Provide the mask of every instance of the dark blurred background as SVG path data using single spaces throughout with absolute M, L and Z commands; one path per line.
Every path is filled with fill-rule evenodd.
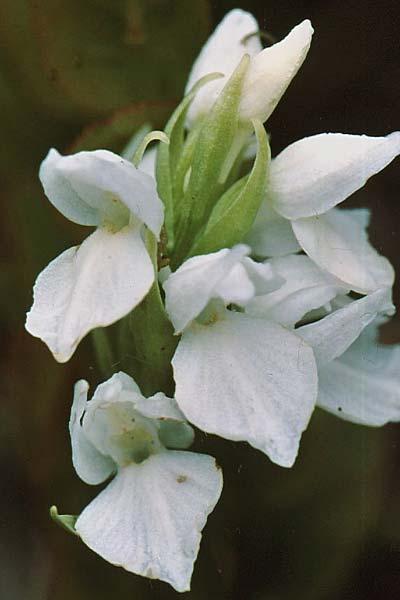
M 80 600 L 124 598 L 157 600 L 179 598 L 166 584 L 144 580 L 107 564 L 48 518 L 48 507 L 55 502 L 62 512 L 78 513 L 99 490 L 81 482 L 72 469 L 67 428 L 73 382 L 82 376 L 94 382 L 99 378 L 89 337 L 66 366 L 56 364 L 43 344 L 23 331 L 24 314 L 31 303 L 31 287 L 38 272 L 60 251 L 86 237 L 88 231 L 65 220 L 45 199 L 37 180 L 38 166 L 51 145 L 63 152 L 101 147 L 119 150 L 138 125 L 148 120 L 160 128 L 181 96 L 189 68 L 208 33 L 229 9 L 238 6 L 254 13 L 265 30 L 279 40 L 302 19 L 310 17 L 316 31 L 309 57 L 268 123 L 274 154 L 296 139 L 319 132 L 333 131 L 382 135 L 399 127 L 399 49 L 400 7 L 398 0 L 298 1 L 265 1 L 145 0 L 1 0 L 0 7 L 1 220 L 0 297 L 1 356 L 0 401 L 0 600 Z M 293 470 L 276 468 L 263 455 L 244 444 L 233 444 L 211 436 L 198 438 L 197 449 L 215 455 L 223 466 L 225 481 L 223 496 L 206 527 L 189 597 L 193 599 L 274 600 L 393 600 L 400 597 L 400 428 L 368 429 L 343 422 L 317 410 L 302 441 L 300 456 Z M 370 206 L 373 210 L 371 235 L 375 244 L 400 270 L 400 243 L 399 162 L 374 178 L 362 192 L 356 193 L 346 206 Z M 382 334 L 387 343 L 400 342 L 400 320 L 396 316 Z

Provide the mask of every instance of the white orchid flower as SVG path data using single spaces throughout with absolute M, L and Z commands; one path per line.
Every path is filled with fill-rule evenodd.
M 68 156 L 62 156 L 53 148 L 41 165 L 40 178 L 48 199 L 65 217 L 77 224 L 98 227 L 81 245 L 66 250 L 46 267 L 38 277 L 34 289 L 34 303 L 27 316 L 26 327 L 31 334 L 42 339 L 59 362 L 65 362 L 71 357 L 81 339 L 93 328 L 106 326 L 118 320 L 131 311 L 146 295 L 154 280 L 154 269 L 142 238 L 142 232 L 144 224 L 158 237 L 163 221 L 163 206 L 157 194 L 155 182 L 152 178 L 124 159 L 106 150 L 83 152 Z
M 317 322 L 302 326 L 296 330 L 313 348 L 318 367 L 319 389 L 317 402 L 320 407 L 346 420 L 370 426 L 380 426 L 390 421 L 400 421 L 400 345 L 384 346 L 377 341 L 379 324 L 395 311 L 391 299 L 391 289 L 385 288 L 374 292 L 358 300 L 348 300 L 343 305 Z
M 342 355 L 319 369 L 319 382 L 318 405 L 322 408 L 345 420 L 369 426 L 382 426 L 389 422 L 395 422 L 400 421 L 400 344 L 389 346 L 380 344 L 378 340 L 378 326 L 374 321 Z
M 400 152 L 400 131 L 384 137 L 374 137 L 339 134 L 322 134 L 302 139 L 292 144 L 271 161 L 269 178 L 267 206 L 263 206 L 246 241 L 250 244 L 258 256 L 281 256 L 302 248 L 316 264 L 339 279 L 352 290 L 365 294 L 393 284 L 394 273 L 389 261 L 379 255 L 369 243 L 365 229 L 368 223 L 362 213 L 339 210 L 334 208 L 366 183 L 368 179 L 389 164 Z M 271 231 L 275 231 L 275 235 L 271 236 Z
M 311 314 L 317 321 L 299 327 L 295 330 L 313 349 L 318 368 L 318 406 L 346 420 L 372 426 L 379 426 L 391 421 L 400 421 L 400 344 L 393 347 L 383 346 L 377 342 L 378 324 L 394 312 L 390 288 L 383 288 L 355 301 L 346 295 L 348 291 L 338 279 L 321 269 L 305 255 L 292 255 L 265 261 L 286 282 L 280 288 L 267 294 L 255 296 L 245 307 L 246 313 L 261 318 L 267 318 L 290 328 Z M 362 209 L 354 212 L 367 222 L 368 211 Z M 317 315 L 316 308 L 322 311 Z
M 282 257 L 278 257 L 265 261 L 264 264 L 270 266 L 274 272 L 284 280 L 284 284 L 278 289 L 269 293 L 256 295 L 245 307 L 246 314 L 275 321 L 287 327 L 293 327 L 308 313 L 328 305 L 334 299 L 338 296 L 347 294 L 350 290 L 344 286 L 342 282 L 330 274 L 321 270 L 309 257 L 302 255 L 290 255 Z
M 275 322 L 225 308 L 231 304 L 245 307 L 258 294 L 265 294 L 281 285 L 282 279 L 275 276 L 271 266 L 256 263 L 247 257 L 249 250 L 248 246 L 240 245 L 230 250 L 226 249 L 212 254 L 190 258 L 165 281 L 166 309 L 177 332 L 183 333 L 172 361 L 176 386 L 176 401 L 186 417 L 202 430 L 236 441 L 246 441 L 264 452 L 277 464 L 288 467 L 292 465 L 297 454 L 301 434 L 306 427 L 315 405 L 317 390 L 316 365 L 311 347 L 295 333 Z
M 199 548 L 202 530 L 221 493 L 222 487 L 222 475 L 213 457 L 166 448 L 187 448 L 193 442 L 193 430 L 186 422 L 175 401 L 160 393 L 145 399 L 132 378 L 120 371 L 104 383 L 98 386 L 92 399 L 87 401 L 88 383 L 82 380 L 76 384 L 70 422 L 73 463 L 77 473 L 84 482 L 94 485 L 102 482 L 112 475 L 116 475 L 103 491 L 85 508 L 75 523 L 75 529 L 85 544 L 109 562 L 134 573 L 168 582 L 179 592 L 189 590 L 191 576 Z
M 259 30 L 257 22 L 251 14 L 237 8 L 227 14 L 207 41 L 193 65 L 186 87 L 186 91 L 190 90 L 197 81 L 207 74 L 215 72 L 223 73 L 224 77 L 207 84 L 197 94 L 189 110 L 188 116 L 189 124 L 206 114 L 211 108 L 228 79 L 238 65 L 242 57 L 247 53 L 252 58 L 244 81 L 239 113 L 241 120 L 250 122 L 252 118 L 264 122 L 270 116 L 290 83 L 303 63 L 309 49 L 313 32 L 310 21 L 306 20 L 293 29 L 284 40 L 268 48 L 262 49 L 258 34 Z

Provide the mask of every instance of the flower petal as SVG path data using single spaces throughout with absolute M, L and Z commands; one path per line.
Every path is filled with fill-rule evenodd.
M 400 132 L 396 132 L 385 137 L 371 137 L 363 135 L 351 135 L 336 133 L 326 133 L 304 138 L 290 145 L 277 156 L 271 164 L 269 187 L 274 207 L 279 214 L 290 219 L 297 219 L 321 214 L 344 200 L 365 184 L 370 177 L 383 169 L 400 153 Z
M 368 325 L 372 323 L 378 315 L 387 314 L 393 314 L 394 309 L 391 299 L 391 289 L 385 288 L 350 303 L 330 314 L 319 321 L 296 329 L 296 333 L 304 339 L 313 349 L 318 366 L 323 366 L 344 353 Z
M 314 262 L 304 255 L 292 255 L 286 257 L 271 259 L 265 263 L 270 265 L 275 273 L 283 278 L 286 282 L 279 289 L 268 294 L 257 296 L 246 306 L 246 313 L 258 317 L 263 317 L 287 326 L 292 327 L 308 312 L 325 305 L 339 294 L 346 294 L 349 290 L 345 288 L 341 282 L 331 275 L 322 271 Z
M 86 436 L 81 424 L 81 419 L 85 411 L 87 404 L 87 394 L 89 386 L 86 381 L 82 380 L 77 382 L 74 388 L 74 398 L 70 418 L 69 427 L 72 449 L 72 461 L 75 469 L 79 477 L 88 484 L 96 485 L 104 481 L 116 470 L 116 465 L 112 459 L 101 454 L 90 441 Z
M 195 318 L 202 312 L 212 298 L 218 298 L 217 286 L 227 277 L 236 264 L 237 266 L 250 250 L 246 245 L 239 245 L 231 249 L 223 249 L 214 253 L 192 257 L 183 263 L 175 272 L 170 275 L 163 285 L 166 295 L 166 310 L 174 326 L 176 331 L 181 331 Z M 221 293 L 226 294 L 227 290 L 221 286 Z M 243 283 L 253 285 L 248 280 Z M 234 285 L 234 291 L 238 287 Z M 244 273 L 244 278 L 248 277 Z
M 140 235 L 140 227 L 129 226 L 114 234 L 99 229 L 86 239 L 81 246 L 68 249 L 49 264 L 39 276 L 34 287 L 34 303 L 27 316 L 26 327 L 31 334 L 42 339 L 59 362 L 66 362 L 72 355 L 81 339 L 93 328 L 107 326 L 121 318 L 133 309 L 148 292 L 154 279 L 154 270 L 146 249 Z
M 179 421 L 184 421 L 186 420 L 184 415 L 179 408 L 175 400 L 175 399 L 167 397 L 163 392 L 159 392 L 148 398 L 144 398 L 135 402 L 135 407 L 144 417 L 159 419 L 171 419 Z
M 301 246 L 314 262 L 336 277 L 353 290 L 363 294 L 371 292 L 383 287 L 390 287 L 394 280 L 394 271 L 389 261 L 378 253 L 369 242 L 362 219 L 357 217 L 357 213 L 353 215 L 353 210 L 333 209 L 323 215 L 292 221 L 293 230 Z
M 186 418 L 180 410 L 175 400 L 166 396 L 164 393 L 160 392 L 150 397 L 141 399 L 135 403 L 135 407 L 143 416 L 159 420 L 159 437 L 161 442 L 165 447 L 172 448 L 188 448 L 194 442 L 194 431 L 190 425 L 186 422 Z
M 158 196 L 154 179 L 123 158 L 106 150 L 85 151 L 69 156 L 61 156 L 56 150 L 51 150 L 42 164 L 39 175 L 46 194 L 54 206 L 69 219 L 82 225 L 100 225 L 104 222 L 114 224 L 117 229 L 127 224 L 131 213 L 150 228 L 154 234 L 158 237 L 163 221 L 163 205 Z
M 283 256 L 298 252 L 301 248 L 294 234 L 290 221 L 283 218 L 265 201 L 261 205 L 260 209 L 249 233 L 244 240 L 252 249 L 253 254 L 263 258 L 270 257 Z
M 317 374 L 312 349 L 295 334 L 277 324 L 238 313 L 226 311 L 225 317 L 209 326 L 195 324 L 183 334 L 172 361 L 176 386 L 176 400 L 189 421 L 204 431 L 237 441 L 243 440 L 266 453 L 271 460 L 282 466 L 291 466 L 297 454 L 301 434 L 307 425 L 315 404 L 317 393 Z
M 309 20 L 305 20 L 298 25 L 280 42 L 263 50 L 251 59 L 250 65 L 243 84 L 243 93 L 239 110 L 241 118 L 246 121 L 257 118 L 262 122 L 266 121 L 272 113 L 284 93 L 306 58 L 311 42 L 313 29 Z
M 198 553 L 202 530 L 221 493 L 222 487 L 222 475 L 213 458 L 203 455 L 185 452 L 167 451 L 150 457 L 139 464 L 132 464 L 120 470 L 115 478 L 100 495 L 89 504 L 77 520 L 75 528 L 86 545 L 109 562 L 134 573 L 168 582 L 179 592 L 189 590 L 193 566 Z
M 393 346 L 385 346 L 377 341 L 377 328 L 371 324 L 351 347 L 339 358 L 320 369 L 319 378 L 319 390 L 318 403 L 320 407 L 346 420 L 370 426 L 381 426 L 391 421 L 400 421 L 400 344 Z
M 262 47 L 258 35 L 250 35 L 257 34 L 259 30 L 257 21 L 251 14 L 240 9 L 236 9 L 229 12 L 220 23 L 203 47 L 193 66 L 184 93 L 188 93 L 195 83 L 207 74 L 218 72 L 224 74 L 224 78 L 210 82 L 203 88 L 199 90 L 188 112 L 188 121 L 191 123 L 210 109 L 214 103 L 229 77 L 237 66 L 245 53 L 253 55 L 261 51 Z

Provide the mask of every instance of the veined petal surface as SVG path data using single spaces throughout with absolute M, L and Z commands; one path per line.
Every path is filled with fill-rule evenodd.
M 117 229 L 128 224 L 130 213 L 149 228 L 158 237 L 163 221 L 163 205 L 158 196 L 154 179 L 123 158 L 107 150 L 85 151 L 67 156 L 62 156 L 52 148 L 41 166 L 39 175 L 46 194 L 52 204 L 67 218 L 81 225 L 100 225 L 108 222 Z
M 255 297 L 246 307 L 246 314 L 258 317 L 263 317 L 289 327 L 293 327 L 306 313 L 325 305 L 338 295 L 348 293 L 349 289 L 345 288 L 341 282 L 331 275 L 323 271 L 305 255 L 292 255 L 284 257 L 271 259 L 265 263 L 269 264 L 277 275 L 281 276 L 285 283 L 276 291 Z
M 176 400 L 189 421 L 204 431 L 237 441 L 246 441 L 268 455 L 271 460 L 282 466 L 291 467 L 297 454 L 301 434 L 306 428 L 315 404 L 317 393 L 317 371 L 312 350 L 300 337 L 277 324 L 238 313 L 227 311 L 217 322 L 207 325 L 194 324 L 184 332 L 172 361 L 176 386 Z
M 400 132 L 395 132 L 385 137 L 371 137 L 364 135 L 352 135 L 337 133 L 325 133 L 305 138 L 293 143 L 280 153 L 271 163 L 269 188 L 275 210 L 287 219 L 296 219 L 320 215 L 344 200 L 366 183 L 369 178 L 383 169 L 400 153 Z
M 377 339 L 377 329 L 376 325 L 370 325 L 342 356 L 321 368 L 319 372 L 319 386 L 318 405 L 339 417 L 353 422 L 371 426 L 380 426 L 392 421 L 400 421 L 400 344 L 388 346 L 379 343 Z
M 214 507 L 222 491 L 222 475 L 213 458 L 203 455 L 180 451 L 165 451 L 151 456 L 139 464 L 132 464 L 121 469 L 107 488 L 88 505 L 77 520 L 75 527 L 83 541 L 95 552 L 111 563 L 134 573 L 168 582 L 179 592 L 190 590 L 190 581 L 201 538 L 201 531 L 205 525 L 207 517 Z
M 380 255 L 370 243 L 365 228 L 365 222 L 358 211 L 342 209 L 331 209 L 326 214 L 297 220 L 292 222 L 293 230 L 301 247 L 316 264 L 336 277 L 353 290 L 363 294 L 372 292 L 380 288 L 393 286 L 394 278 L 394 271 L 388 259 Z
M 72 355 L 81 339 L 92 329 L 109 325 L 126 315 L 140 302 L 150 289 L 154 279 L 154 269 L 140 234 L 140 228 L 132 224 L 113 234 L 100 228 L 92 234 L 79 246 L 68 249 L 50 263 L 38 277 L 34 287 L 34 304 L 27 315 L 26 328 L 31 334 L 42 339 L 59 362 L 66 362 Z
M 87 405 L 87 395 L 89 386 L 86 381 L 82 380 L 77 382 L 74 388 L 74 398 L 70 417 L 69 428 L 71 440 L 72 452 L 72 461 L 75 469 L 79 477 L 85 482 L 89 484 L 95 485 L 103 482 L 116 470 L 117 466 L 111 458 L 100 453 L 87 437 L 82 427 L 81 420 Z
M 235 266 L 240 264 L 243 258 L 249 253 L 250 249 L 244 245 L 239 245 L 231 249 L 223 249 L 217 252 L 193 257 L 184 262 L 175 272 L 170 275 L 163 285 L 166 295 L 166 310 L 177 332 L 181 331 L 204 310 L 211 299 L 220 297 L 217 288 L 230 273 Z M 244 287 L 254 289 L 253 285 L 247 276 L 246 272 L 240 271 L 242 292 Z M 226 295 L 227 291 L 225 286 L 221 286 L 220 293 Z M 237 289 L 237 282 L 235 277 L 233 292 Z
M 323 366 L 343 354 L 359 336 L 365 328 L 373 322 L 378 316 L 386 314 L 393 314 L 394 308 L 391 299 L 391 291 L 388 287 L 377 291 L 358 300 L 355 300 L 314 323 L 297 328 L 296 333 L 304 339 L 313 349 L 318 366 Z

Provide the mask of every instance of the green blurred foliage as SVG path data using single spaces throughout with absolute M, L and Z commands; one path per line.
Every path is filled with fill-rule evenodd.
M 109 565 L 57 526 L 48 517 L 48 509 L 54 502 L 62 513 L 77 514 L 99 491 L 81 482 L 72 469 L 67 428 L 73 382 L 84 376 L 94 386 L 100 378 L 90 339 L 85 340 L 69 365 L 57 365 L 44 345 L 23 331 L 24 312 L 31 302 L 31 287 L 37 273 L 61 250 L 83 239 L 88 232 L 64 220 L 44 198 L 37 177 L 39 165 L 51 145 L 64 152 L 103 147 L 118 151 L 144 121 L 161 128 L 181 95 L 190 66 L 210 28 L 210 7 L 207 0 L 3 0 L 0 4 L 0 86 L 0 113 L 2 140 L 0 147 L 1 202 L 0 315 L 2 358 L 0 369 L 0 466 L 2 477 L 0 532 L 0 598 L 6 600 L 82 600 L 132 597 L 136 600 L 169 600 L 180 596 L 165 584 L 145 580 Z M 400 530 L 395 427 L 381 431 L 358 427 L 317 411 L 302 442 L 299 460 L 290 471 L 272 465 L 264 455 L 244 444 L 236 444 L 198 433 L 195 450 L 215 455 L 223 468 L 225 483 L 222 498 L 206 527 L 189 597 L 193 600 L 323 600 L 396 598 L 400 586 L 393 573 L 399 573 Z M 372 92 L 382 104 L 381 126 L 368 102 L 364 113 L 360 109 L 366 96 L 361 73 L 369 73 L 378 44 L 358 35 L 356 48 L 343 41 L 346 60 L 333 58 L 331 76 L 326 79 L 316 50 L 269 123 L 275 150 L 303 135 L 327 129 L 350 130 L 352 126 L 373 135 L 390 129 L 389 99 L 393 97 L 393 77 Z M 314 44 L 322 53 L 329 43 L 339 53 L 337 42 L 348 18 L 350 27 L 360 23 L 360 10 L 370 36 L 376 27 L 382 35 L 396 25 L 388 0 L 384 3 L 389 9 L 385 30 L 379 7 L 368 0 L 338 12 L 324 2 L 282 2 L 281 15 L 275 6 L 267 26 L 280 35 L 308 15 L 321 30 Z M 374 234 L 382 251 L 395 260 L 398 252 L 386 233 L 392 230 L 396 196 L 393 176 L 383 175 L 369 185 L 369 200 L 384 196 Z M 264 27 L 268 6 L 255 0 L 241 3 L 242 7 L 256 11 Z M 231 1 L 212 2 L 214 20 L 234 5 Z M 356 85 L 351 78 L 364 52 L 367 56 Z M 400 340 L 396 321 L 386 339 Z M 387 41 L 385 54 L 389 75 L 392 71 Z M 344 89 L 349 98 L 348 104 L 340 105 Z M 375 62 L 374 77 L 382 77 Z M 131 359 L 127 354 L 117 368 Z M 338 21 L 332 28 L 332 13 Z

